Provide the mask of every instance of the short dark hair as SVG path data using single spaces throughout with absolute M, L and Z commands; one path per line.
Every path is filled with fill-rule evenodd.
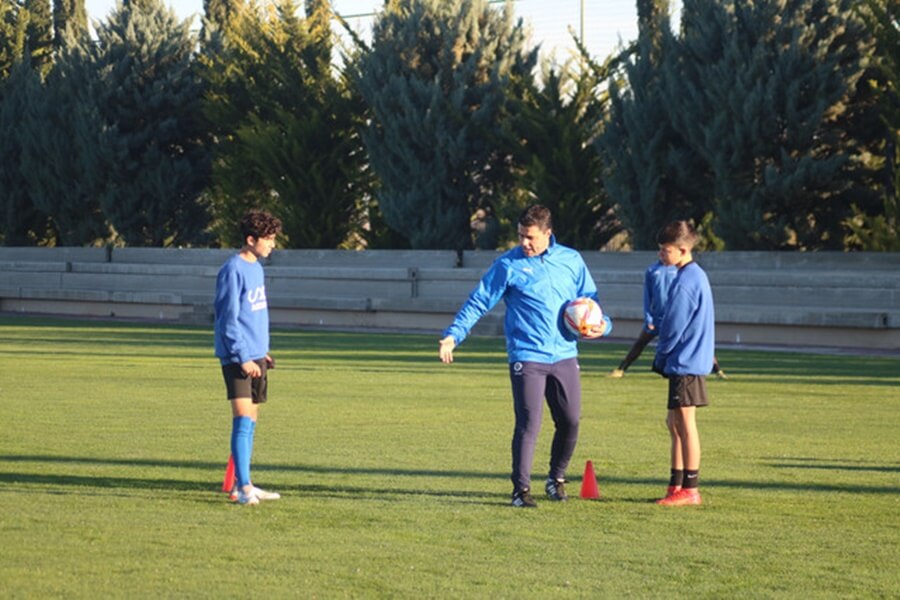
M 527 208 L 521 215 L 518 220 L 518 224 L 524 227 L 538 226 L 543 232 L 552 228 L 552 217 L 550 209 L 541 205 L 535 204 Z
M 699 238 L 695 228 L 689 221 L 683 220 L 677 220 L 669 223 L 660 229 L 657 235 L 657 243 L 661 245 L 666 244 L 680 246 L 685 246 L 691 249 L 696 244 Z
M 280 233 L 282 225 L 281 221 L 272 215 L 267 211 L 260 209 L 249 209 L 243 216 L 240 222 L 240 228 L 243 241 L 248 237 L 253 237 L 257 239 Z

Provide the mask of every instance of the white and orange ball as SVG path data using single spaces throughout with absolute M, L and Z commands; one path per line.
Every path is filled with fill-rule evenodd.
M 567 303 L 565 308 L 563 317 L 564 323 L 568 330 L 575 335 L 580 336 L 584 336 L 595 326 L 599 326 L 603 321 L 603 313 L 601 308 L 597 302 L 591 298 L 587 297 L 581 297 Z

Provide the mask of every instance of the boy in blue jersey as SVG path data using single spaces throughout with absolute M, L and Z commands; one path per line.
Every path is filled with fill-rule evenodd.
M 667 266 L 658 261 L 646 268 L 644 279 L 643 298 L 644 324 L 639 335 L 626 356 L 615 370 L 608 375 L 613 378 L 622 378 L 628 368 L 640 355 L 652 339 L 658 335 L 657 324 L 661 321 L 665 311 L 665 303 L 670 285 L 677 272 L 677 268 L 673 266 Z
M 702 502 L 698 487 L 700 463 L 700 440 L 696 422 L 696 408 L 708 405 L 705 376 L 711 372 L 714 359 L 714 344 L 715 334 L 713 297 L 706 273 L 692 259 L 692 250 L 698 239 L 695 229 L 687 221 L 675 221 L 663 227 L 658 236 L 660 261 L 665 265 L 674 265 L 678 270 L 670 288 L 664 317 L 659 326 L 659 335 L 653 369 L 668 379 L 667 425 L 671 435 L 671 474 L 666 496 L 656 503 L 671 506 L 698 505 Z
M 676 275 L 678 270 L 674 265 L 665 265 L 657 261 L 646 269 L 644 278 L 643 297 L 644 323 L 641 331 L 626 356 L 617 367 L 608 376 L 612 378 L 622 378 L 632 363 L 638 359 L 646 347 L 659 333 L 658 324 L 662 322 L 665 312 L 667 299 L 670 286 Z M 713 365 L 713 373 L 721 379 L 727 379 L 714 356 Z
M 545 207 L 536 204 L 523 212 L 518 222 L 519 246 L 501 255 L 486 272 L 440 340 L 439 357 L 444 364 L 453 362 L 453 351 L 468 335 L 475 323 L 502 299 L 506 303 L 505 331 L 515 415 L 515 424 L 512 442 L 512 506 L 533 508 L 536 504 L 530 492 L 533 457 L 540 426 L 545 396 L 555 425 L 548 476 L 545 485 L 546 496 L 555 501 L 566 501 L 565 474 L 577 441 L 580 416 L 581 396 L 576 338 L 562 325 L 562 313 L 567 302 L 579 297 L 597 298 L 596 286 L 580 254 L 576 251 L 557 243 L 552 233 L 551 212 Z M 592 328 L 585 337 L 592 339 L 609 334 L 613 327 L 605 314 L 603 323 Z
M 231 450 L 235 468 L 236 489 L 233 496 L 240 504 L 254 505 L 263 500 L 280 499 L 280 494 L 265 491 L 253 485 L 250 478 L 250 464 L 259 405 L 267 400 L 267 370 L 274 367 L 274 361 L 269 354 L 269 325 L 263 268 L 258 260 L 268 257 L 274 248 L 276 235 L 281 231 L 281 221 L 263 210 L 249 210 L 239 223 L 244 246 L 221 267 L 216 280 L 214 337 L 215 353 L 220 360 L 228 397 L 232 408 Z

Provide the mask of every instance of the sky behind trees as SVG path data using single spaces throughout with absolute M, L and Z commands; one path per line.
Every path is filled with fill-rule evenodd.
M 587 48 L 595 58 L 604 58 L 622 42 L 628 42 L 637 37 L 636 0 L 516 0 L 514 4 L 517 16 L 522 17 L 532 28 L 532 43 L 542 43 L 542 56 L 554 56 L 556 60 L 561 62 L 569 58 L 575 50 L 569 27 L 578 35 L 583 33 Z M 332 0 L 335 10 L 346 17 L 353 28 L 364 36 L 368 35 L 371 14 L 383 6 L 383 0 Z M 167 0 L 167 4 L 172 7 L 181 19 L 194 15 L 194 26 L 199 28 L 202 9 L 202 0 Z M 116 0 L 85 0 L 90 20 L 102 20 L 113 10 Z M 675 0 L 672 4 L 674 8 L 680 7 L 680 0 Z

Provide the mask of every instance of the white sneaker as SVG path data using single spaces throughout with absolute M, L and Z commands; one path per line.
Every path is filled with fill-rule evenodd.
M 266 491 L 254 486 L 251 493 L 259 500 L 265 501 L 272 500 L 277 500 L 281 498 L 280 494 L 276 492 L 272 492 Z
M 229 494 L 229 500 L 232 502 L 238 502 L 238 489 L 236 485 L 235 488 L 234 486 Z
M 255 489 L 250 491 L 249 493 L 245 493 L 239 489 L 237 493 L 237 502 L 242 505 L 258 505 L 260 501 L 255 493 Z

